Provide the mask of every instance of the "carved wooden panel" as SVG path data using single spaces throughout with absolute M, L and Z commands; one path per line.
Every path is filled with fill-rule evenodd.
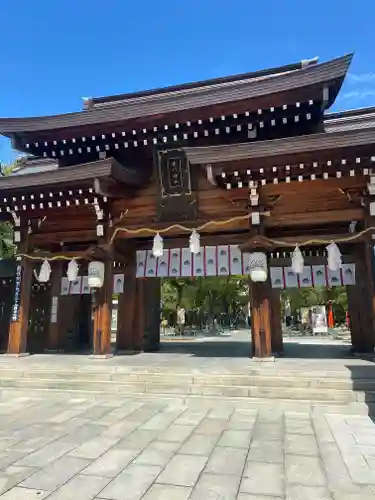
M 194 176 L 191 170 L 191 167 L 183 151 L 179 149 L 168 149 L 164 150 L 157 150 L 155 154 L 156 168 L 159 186 L 158 215 L 158 219 L 166 221 L 185 220 L 193 220 L 197 218 L 197 200 L 195 191 Z

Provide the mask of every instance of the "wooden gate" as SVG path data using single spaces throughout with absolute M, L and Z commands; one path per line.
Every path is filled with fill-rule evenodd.
M 0 352 L 6 352 L 8 343 L 9 331 L 9 327 L 11 316 L 13 302 L 14 290 L 14 284 L 15 286 L 14 278 L 0 278 Z
M 31 289 L 30 307 L 28 333 L 27 344 L 27 351 L 30 353 L 43 353 L 47 346 L 50 319 L 51 305 L 51 286 L 50 282 L 46 283 L 38 283 L 33 276 L 33 281 Z

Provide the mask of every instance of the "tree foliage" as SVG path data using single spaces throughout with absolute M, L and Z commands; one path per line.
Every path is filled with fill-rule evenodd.
M 232 277 L 196 277 L 198 278 L 175 279 L 163 279 L 162 286 L 163 313 L 170 323 L 174 323 L 175 319 L 175 312 L 178 306 L 183 306 L 188 313 L 192 322 L 196 324 L 201 324 L 205 322 L 213 324 L 213 319 L 223 315 L 227 318 L 234 318 L 240 315 L 244 307 L 248 302 L 248 283 L 247 279 L 236 278 Z
M 345 321 L 345 315 L 348 308 L 347 296 L 345 287 L 334 287 L 330 288 L 326 287 L 315 287 L 313 288 L 302 288 L 300 289 L 294 288 L 283 290 L 281 294 L 284 304 L 286 299 L 289 298 L 293 315 L 297 311 L 295 310 L 305 307 L 310 307 L 316 305 L 326 305 L 331 301 L 336 322 L 340 323 Z
M 0 221 L 0 259 L 10 258 L 14 255 L 13 232 L 13 228 L 10 222 L 2 220 L 4 221 Z M 13 169 L 18 165 L 18 160 L 12 164 L 4 164 L 0 163 L 1 176 L 10 175 Z

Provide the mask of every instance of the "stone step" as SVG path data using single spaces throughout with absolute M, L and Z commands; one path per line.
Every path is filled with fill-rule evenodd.
M 279 376 L 268 375 L 263 370 L 251 375 L 229 374 L 185 374 L 170 372 L 141 372 L 133 371 L 127 372 L 108 370 L 91 370 L 83 369 L 74 371 L 68 370 L 37 369 L 32 367 L 22 370 L 18 369 L 0 368 L 0 380 L 16 380 L 23 379 L 38 380 L 43 379 L 52 381 L 56 379 L 65 380 L 77 380 L 91 382 L 112 382 L 132 384 L 154 384 L 188 386 L 209 386 L 248 387 L 281 388 L 318 389 L 356 391 L 375 391 L 375 378 L 352 379 L 348 377 L 324 377 L 318 372 L 313 376 L 297 373 L 292 376 L 283 374 Z
M 46 378 L 14 377 L 10 378 L 0 377 L 0 387 L 5 388 L 67 390 L 83 390 L 114 394 L 161 394 L 183 396 L 189 395 L 271 399 L 276 400 L 280 399 L 289 400 L 321 401 L 344 404 L 358 402 L 375 402 L 375 391 L 356 391 L 345 389 L 310 387 L 298 387 L 264 386 L 255 384 L 251 385 L 198 384 L 180 384 L 172 379 L 167 383 L 162 383 L 151 381 L 102 380 L 81 378 L 81 374 L 71 379 L 50 377 Z
M 173 404 L 181 405 L 188 404 L 192 410 L 195 406 L 199 412 L 206 406 L 209 408 L 220 403 L 220 406 L 242 409 L 251 409 L 273 411 L 286 411 L 298 413 L 331 414 L 366 415 L 371 414 L 375 414 L 375 404 L 353 403 L 344 404 L 322 401 L 290 400 L 276 399 L 266 399 L 230 397 L 224 399 L 219 396 L 209 396 L 189 395 L 181 396 L 162 394 L 155 395 L 154 394 L 121 394 L 121 398 L 124 402 L 128 399 L 132 401 L 136 400 L 145 401 L 173 401 Z M 88 391 L 67 389 L 59 390 L 29 388 L 27 389 L 0 388 L 0 398 L 24 397 L 26 399 L 44 399 L 48 393 L 48 398 L 52 401 L 66 402 L 66 393 L 70 394 L 71 399 L 80 400 L 100 401 L 113 400 L 113 394 L 94 391 Z

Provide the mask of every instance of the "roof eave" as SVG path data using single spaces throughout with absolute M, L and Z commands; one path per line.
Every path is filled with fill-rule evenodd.
M 72 127 L 77 127 L 102 123 L 110 123 L 184 111 L 189 109 L 206 108 L 220 104 L 253 99 L 283 92 L 316 85 L 325 85 L 330 82 L 342 82 L 346 74 L 352 59 L 352 53 L 343 57 L 324 63 L 311 66 L 301 70 L 270 77 L 213 86 L 182 91 L 168 94 L 129 99 L 124 105 L 53 116 L 28 118 L 0 119 L 0 134 L 8 136 Z

